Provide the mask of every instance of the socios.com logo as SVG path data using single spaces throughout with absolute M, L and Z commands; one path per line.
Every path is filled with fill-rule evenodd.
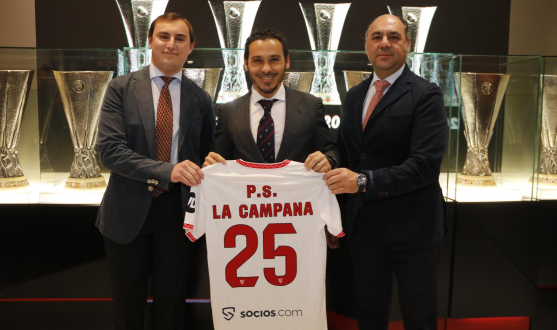
M 235 312 L 235 308 L 233 307 L 225 307 L 227 308 L 223 308 L 222 311 L 224 318 L 228 321 L 230 321 L 234 316 Z

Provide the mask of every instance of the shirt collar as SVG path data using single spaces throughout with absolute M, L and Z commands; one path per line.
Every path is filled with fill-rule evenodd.
M 150 77 L 151 80 L 156 77 L 165 76 L 165 74 L 160 71 L 152 62 L 149 67 L 149 71 Z M 173 75 L 171 76 L 177 79 L 181 82 L 183 74 L 181 69 L 180 71 Z
M 374 86 L 376 81 L 381 80 L 389 82 L 390 84 L 389 86 L 393 85 L 396 80 L 400 77 L 406 65 L 404 65 L 396 71 L 396 72 L 384 79 L 382 79 L 378 78 L 375 74 L 373 74 L 372 83 L 371 81 L 370 88 L 373 86 Z
M 276 99 L 281 101 L 285 101 L 285 91 L 284 84 L 281 83 L 279 88 L 277 92 L 270 99 Z M 252 86 L 251 100 L 251 103 L 255 105 L 259 100 L 264 99 L 269 99 L 260 95 Z

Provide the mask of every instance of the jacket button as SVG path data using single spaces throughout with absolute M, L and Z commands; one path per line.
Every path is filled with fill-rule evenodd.
M 148 189 L 149 191 L 153 191 L 154 188 L 151 186 L 149 186 Z
M 361 154 L 360 157 L 362 159 L 366 159 L 368 156 L 365 154 Z

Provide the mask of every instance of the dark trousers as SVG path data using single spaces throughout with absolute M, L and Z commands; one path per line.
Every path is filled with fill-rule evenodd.
M 416 250 L 390 251 L 380 251 L 375 249 L 360 221 L 356 225 L 350 241 L 348 242 L 355 280 L 356 288 L 356 315 L 360 330 L 388 330 L 392 292 L 393 272 L 398 284 L 400 306 L 405 330 L 437 330 L 437 270 L 439 262 L 441 244 Z
M 119 330 L 123 329 L 144 330 L 145 307 L 147 303 L 148 277 L 153 274 L 153 296 L 155 328 L 158 330 L 163 329 L 183 330 L 185 326 L 185 309 L 186 289 L 190 265 L 193 257 L 194 247 L 184 234 L 183 225 L 183 214 L 181 204 L 181 194 L 179 185 L 175 185 L 177 188 L 154 199 L 144 225 L 137 237 L 131 242 L 127 244 L 120 244 L 106 238 L 104 239 L 113 293 L 115 309 L 115 329 Z

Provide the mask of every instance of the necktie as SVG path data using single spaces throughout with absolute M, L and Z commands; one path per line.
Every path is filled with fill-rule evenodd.
M 375 83 L 375 87 L 376 91 L 371 100 L 367 109 L 367 111 L 364 120 L 362 130 L 365 130 L 366 125 L 374 109 L 377 105 L 383 96 L 383 93 L 386 88 L 390 85 L 390 83 L 386 81 L 376 81 Z
M 275 161 L 274 127 L 274 123 L 273 119 L 271 115 L 271 109 L 274 103 L 279 100 L 275 99 L 270 100 L 262 99 L 257 102 L 263 107 L 264 113 L 261 119 L 258 126 L 257 137 L 257 145 L 266 163 L 274 163 Z
M 177 78 L 161 76 L 164 82 L 164 85 L 161 91 L 158 103 L 157 111 L 156 130 L 156 135 L 157 161 L 170 162 L 172 141 L 173 121 L 173 115 L 172 102 L 169 87 L 170 82 Z M 154 194 L 154 198 L 160 196 L 165 190 L 157 187 Z

